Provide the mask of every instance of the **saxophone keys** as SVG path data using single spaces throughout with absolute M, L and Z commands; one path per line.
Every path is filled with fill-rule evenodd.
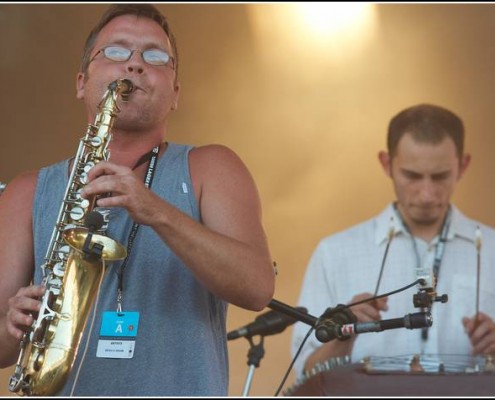
M 64 265 L 60 262 L 57 262 L 53 267 L 53 274 L 57 277 L 63 277 L 64 275 L 65 269 Z
M 82 197 L 81 198 L 81 193 L 83 189 L 82 187 L 78 189 L 73 192 L 71 197 L 74 199 L 76 200 L 74 201 L 79 201 Z
M 88 183 L 88 179 L 87 172 L 84 172 L 79 175 L 79 181 L 82 185 L 86 185 Z M 80 192 L 83 190 L 81 189 L 77 192 L 76 193 L 76 197 L 79 198 L 80 198 Z
M 62 281 L 60 278 L 56 277 L 50 279 L 48 283 L 51 285 L 50 291 L 56 296 L 59 296 L 61 292 L 62 285 Z
M 94 137 L 90 137 L 87 142 L 89 145 L 95 148 L 100 147 L 102 143 L 102 139 L 98 136 L 92 136 Z
M 89 207 L 90 203 L 88 199 L 82 199 L 78 202 L 80 204 L 78 205 L 84 209 L 87 209 Z
M 83 170 L 86 174 L 87 173 L 95 166 L 95 163 L 93 161 L 89 161 L 84 165 Z
M 69 212 L 71 220 L 72 219 L 76 221 L 77 221 L 81 220 L 84 216 L 85 215 L 85 211 L 81 207 L 77 206 L 75 207 L 73 207 Z
M 82 185 L 86 185 L 88 182 L 88 178 L 87 176 L 89 172 L 95 165 L 96 164 L 92 161 L 88 161 L 87 163 L 83 165 L 80 169 L 79 180 Z M 80 189 L 75 192 L 75 196 L 76 198 L 80 198 L 80 193 L 82 189 L 81 187 Z
M 58 248 L 57 253 L 61 260 L 65 260 L 68 256 L 70 249 L 69 245 L 63 244 Z

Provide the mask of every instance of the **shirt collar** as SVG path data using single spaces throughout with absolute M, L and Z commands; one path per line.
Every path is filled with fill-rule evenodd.
M 377 216 L 375 220 L 376 227 L 375 232 L 375 244 L 379 245 L 389 239 L 389 235 L 393 232 L 394 236 L 400 233 L 408 234 L 401 222 L 397 217 L 392 202 L 382 212 L 382 213 Z
M 388 240 L 389 235 L 393 228 L 394 237 L 400 234 L 409 235 L 396 213 L 392 202 L 375 218 L 375 244 L 378 245 Z M 476 223 L 465 216 L 452 204 L 451 205 L 452 211 L 450 225 L 447 236 L 447 240 L 451 240 L 456 236 L 463 238 L 474 243 L 475 239 Z
M 451 205 L 452 209 L 452 215 L 451 224 L 448 235 L 447 239 L 450 240 L 457 236 L 474 243 L 475 241 L 475 233 L 478 226 L 475 221 L 469 219 L 463 214 L 453 205 Z

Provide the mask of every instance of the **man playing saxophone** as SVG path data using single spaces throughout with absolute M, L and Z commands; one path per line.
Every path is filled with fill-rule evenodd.
M 87 39 L 80 71 L 77 76 L 77 97 L 85 102 L 90 124 L 98 113 L 100 102 L 110 83 L 120 79 L 130 80 L 135 88 L 127 101 L 119 103 L 120 112 L 115 120 L 109 145 L 110 157 L 88 170 L 84 186 L 78 194 L 82 199 L 96 199 L 96 207 L 109 210 L 107 235 L 127 247 L 127 258 L 108 264 L 88 323 L 82 335 L 81 343 L 67 382 L 58 395 L 97 396 L 227 396 L 228 374 L 225 323 L 228 303 L 254 311 L 262 310 L 272 298 L 274 290 L 274 273 L 266 237 L 261 222 L 261 205 L 255 184 L 247 168 L 233 151 L 221 145 L 195 147 L 166 142 L 168 116 L 177 108 L 179 95 L 177 44 L 164 16 L 152 5 L 115 4 L 108 9 Z M 36 318 L 44 291 L 41 267 L 71 168 L 70 159 L 35 171 L 23 173 L 10 181 L 0 199 L 0 368 L 16 364 L 20 340 Z

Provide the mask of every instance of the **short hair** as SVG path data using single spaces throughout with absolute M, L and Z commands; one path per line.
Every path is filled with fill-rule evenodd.
M 176 81 L 178 74 L 178 66 L 179 62 L 177 45 L 175 37 L 171 30 L 166 18 L 157 8 L 150 4 L 115 4 L 110 6 L 107 10 L 101 17 L 99 21 L 87 37 L 84 48 L 81 63 L 80 72 L 86 73 L 90 62 L 90 57 L 95 45 L 96 39 L 101 30 L 113 19 L 119 16 L 126 15 L 134 15 L 138 17 L 143 17 L 148 18 L 158 23 L 166 34 L 170 41 L 172 47 L 173 55 L 172 55 L 175 59 L 175 65 Z
M 450 137 L 455 144 L 458 157 L 462 158 L 464 147 L 464 127 L 462 119 L 451 111 L 445 108 L 436 105 L 428 104 L 420 104 L 408 108 L 398 113 L 390 122 L 388 129 L 387 145 L 388 151 L 392 158 L 396 155 L 398 143 L 405 134 L 411 134 L 414 139 L 419 142 L 425 142 L 435 144 L 439 143 L 446 137 Z

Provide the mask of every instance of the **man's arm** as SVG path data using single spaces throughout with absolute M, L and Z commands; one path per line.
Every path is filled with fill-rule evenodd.
M 83 196 L 111 192 L 113 196 L 97 201 L 100 206 L 120 206 L 127 209 L 134 221 L 152 227 L 162 239 L 191 270 L 198 279 L 213 293 L 231 303 L 243 308 L 259 311 L 267 305 L 273 296 L 275 276 L 266 236 L 262 226 L 260 199 L 253 179 L 245 166 L 236 154 L 224 146 L 210 145 L 191 150 L 189 162 L 192 179 L 201 214 L 201 223 L 199 223 L 146 188 L 130 169 L 107 162 L 98 163 L 89 173 L 90 183 L 85 187 Z
M 15 363 L 19 348 L 19 341 L 25 329 L 33 323 L 33 318 L 27 314 L 38 311 L 40 302 L 34 299 L 42 293 L 42 289 L 38 287 L 26 288 L 30 283 L 33 274 L 34 260 L 32 229 L 32 206 L 37 172 L 29 172 L 18 176 L 10 183 L 0 197 L 0 367 L 6 367 Z

